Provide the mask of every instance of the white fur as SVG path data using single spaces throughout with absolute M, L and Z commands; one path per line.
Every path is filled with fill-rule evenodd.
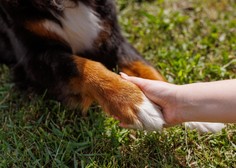
M 144 95 L 143 98 L 143 103 L 137 107 L 139 111 L 137 115 L 138 119 L 135 123 L 135 124 L 131 126 L 131 124 L 129 127 L 143 130 L 152 131 L 160 131 L 162 130 L 165 123 L 160 107 L 153 103 L 147 98 Z M 188 123 L 184 123 L 187 128 L 194 129 L 202 133 L 205 132 L 210 132 L 214 133 L 222 130 L 225 126 L 225 124 L 221 123 L 216 123 L 198 122 L 186 122 Z
M 153 131 L 161 131 L 165 122 L 163 118 L 163 116 L 161 112 L 160 107 L 151 102 L 151 101 L 144 96 L 143 97 L 143 103 L 139 106 L 137 107 L 139 111 L 137 115 L 139 121 L 136 121 L 135 126 L 134 124 L 133 128 L 144 130 Z
M 93 46 L 93 42 L 98 36 L 102 28 L 100 24 L 100 21 L 96 14 L 93 10 L 82 3 L 79 3 L 79 5 L 72 4 L 67 1 L 62 5 L 67 7 L 63 8 L 64 16 L 57 16 L 62 23 L 62 27 L 56 23 L 48 20 L 43 23 L 44 27 L 50 31 L 56 33 L 66 41 L 72 47 L 73 53 L 77 53 L 90 48 Z M 161 131 L 165 122 L 162 114 L 160 108 L 149 100 L 144 96 L 143 101 L 141 105 L 137 107 L 139 111 L 138 114 L 138 119 L 134 125 L 130 125 L 129 127 L 151 131 Z M 184 124 L 191 129 L 196 129 L 201 132 L 215 132 L 219 131 L 224 128 L 224 124 L 218 123 L 207 123 L 192 122 Z
M 225 126 L 225 124 L 221 123 L 216 123 L 200 122 L 187 122 L 186 124 L 185 122 L 185 127 L 186 127 L 190 129 L 196 129 L 197 131 L 202 133 L 209 132 L 215 133 L 221 131 Z
M 63 26 L 61 26 L 54 22 L 48 20 L 43 23 L 44 27 L 50 31 L 55 33 L 59 35 L 61 37 L 72 47 L 73 53 L 75 53 L 80 52 L 84 50 L 89 49 L 93 46 L 93 42 L 98 36 L 102 28 L 100 24 L 100 21 L 95 12 L 90 8 L 82 3 L 77 4 L 79 5 L 68 4 L 64 4 L 64 6 L 70 6 L 63 9 L 63 16 L 55 16 L 61 21 L 62 25 Z

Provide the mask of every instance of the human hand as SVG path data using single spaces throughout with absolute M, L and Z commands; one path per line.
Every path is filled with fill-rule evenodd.
M 164 118 L 168 126 L 169 125 L 175 125 L 181 123 L 182 123 L 181 115 L 179 111 L 178 110 L 178 102 L 176 101 L 180 101 L 176 98 L 177 95 L 178 85 L 170 84 L 165 82 L 159 81 L 150 80 L 136 77 L 132 77 L 127 75 L 123 73 L 120 73 L 121 77 L 126 80 L 131 82 L 137 85 L 151 101 L 160 106 L 163 113 Z
M 218 90 L 219 93 L 218 85 L 222 86 L 222 82 L 214 84 L 209 83 L 209 84 L 175 85 L 160 81 L 149 80 L 136 77 L 131 77 L 121 72 L 121 77 L 126 80 L 131 82 L 137 85 L 150 100 L 155 104 L 161 107 L 161 111 L 163 115 L 166 125 L 163 126 L 167 127 L 179 124 L 184 123 L 186 127 L 192 129 L 196 129 L 200 132 L 217 132 L 223 129 L 225 125 L 221 123 L 208 123 L 211 122 L 221 122 L 226 120 L 224 116 L 225 112 L 221 110 L 219 103 L 219 98 L 222 102 L 222 98 L 223 93 L 219 94 L 218 98 L 216 98 L 215 94 Z M 227 119 L 227 121 L 231 121 L 233 117 L 236 113 L 229 110 L 227 110 L 231 112 L 228 114 L 230 119 Z M 226 88 L 231 83 L 236 84 L 232 81 L 230 82 L 223 82 Z M 230 98 L 225 98 L 225 101 L 227 102 L 231 101 L 231 96 L 227 96 Z M 214 97 L 216 99 L 213 103 L 213 105 L 210 103 Z M 204 93 L 208 92 L 208 98 Z M 222 103 L 223 106 L 228 103 Z M 222 109 L 228 108 L 228 105 Z M 230 91 L 228 93 L 232 94 Z

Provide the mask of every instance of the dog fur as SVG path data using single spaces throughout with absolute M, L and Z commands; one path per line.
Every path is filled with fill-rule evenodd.
M 159 108 L 145 97 L 138 87 L 122 79 L 115 73 L 111 71 L 115 69 L 131 75 L 156 80 L 163 80 L 165 79 L 145 60 L 141 56 L 127 41 L 122 35 L 118 24 L 115 3 L 113 0 L 1 0 L 0 5 L 0 62 L 8 65 L 12 69 L 15 83 L 18 87 L 23 89 L 32 88 L 36 91 L 41 92 L 45 91 L 54 98 L 72 107 L 76 107 L 80 106 L 85 112 L 94 100 L 101 105 L 105 112 L 120 119 L 132 128 L 152 130 L 160 130 L 165 122 Z

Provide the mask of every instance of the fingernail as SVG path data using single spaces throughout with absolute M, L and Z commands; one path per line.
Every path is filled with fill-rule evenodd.
M 120 72 L 121 77 L 124 79 L 128 79 L 128 75 L 122 72 Z
M 119 117 L 113 116 L 114 119 L 119 120 L 120 120 Z
M 126 128 L 128 126 L 126 124 L 122 123 L 120 123 L 119 126 L 123 128 Z

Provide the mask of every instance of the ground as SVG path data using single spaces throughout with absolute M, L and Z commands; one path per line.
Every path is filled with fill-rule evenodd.
M 15 90 L 9 76 L 9 70 L 4 66 L 0 66 L 0 167 L 105 167 L 126 167 L 133 168 L 154 167 L 236 167 L 236 126 L 231 124 L 221 132 L 216 134 L 205 134 L 201 135 L 195 131 L 190 131 L 181 126 L 167 129 L 160 133 L 136 131 L 119 128 L 117 122 L 111 118 L 106 117 L 98 106 L 90 107 L 88 117 L 81 117 L 77 110 L 70 110 L 57 102 L 49 100 L 45 100 L 43 95 L 39 96 L 29 93 L 23 93 Z M 234 0 L 156 0 L 129 0 L 117 0 L 119 15 L 119 19 L 124 34 L 128 39 L 143 55 L 149 61 L 164 74 L 170 83 L 181 84 L 236 78 L 236 4 Z

